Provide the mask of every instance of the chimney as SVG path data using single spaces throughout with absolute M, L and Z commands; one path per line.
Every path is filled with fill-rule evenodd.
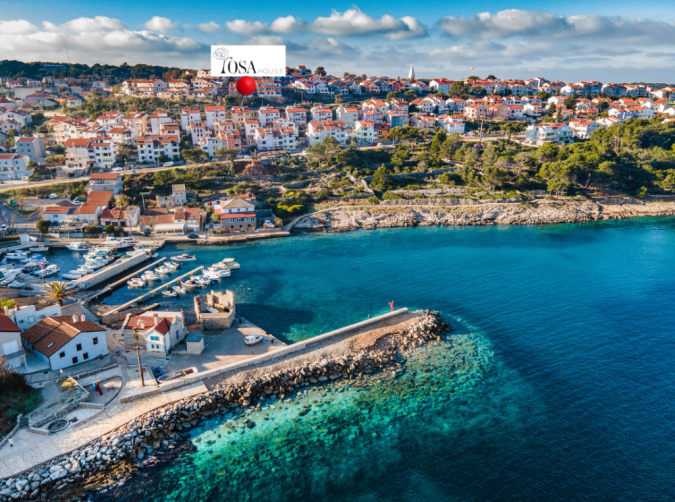
M 80 317 L 80 321 L 83 322 L 87 321 L 86 320 L 85 315 L 81 315 Z
M 9 310 L 7 306 L 5 306 L 4 309 L 5 315 L 9 316 Z
M 154 313 L 153 317 L 154 319 L 154 325 L 157 325 L 159 321 L 159 318 L 158 313 Z
M 73 315 L 72 318 L 72 319 L 74 323 L 78 323 L 79 318 L 78 317 L 77 315 Z

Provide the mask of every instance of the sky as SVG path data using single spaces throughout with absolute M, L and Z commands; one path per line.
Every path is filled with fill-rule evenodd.
M 641 2 L 570 0 L 566 2 L 489 0 L 482 2 L 428 0 L 424 2 L 370 0 L 358 4 L 317 0 L 310 2 L 185 0 L 100 0 L 95 2 L 80 0 L 25 0 L 21 2 L 0 0 L 0 59 L 62 62 L 128 64 L 144 63 L 189 68 L 209 68 L 210 44 L 286 45 L 288 65 L 324 66 L 329 73 L 340 76 L 345 72 L 371 75 L 406 76 L 412 63 L 419 78 L 463 78 L 473 73 L 484 78 L 490 73 L 500 78 L 527 78 L 539 76 L 566 81 L 592 79 L 607 82 L 630 82 L 639 81 L 675 83 L 675 2 L 645 0 Z

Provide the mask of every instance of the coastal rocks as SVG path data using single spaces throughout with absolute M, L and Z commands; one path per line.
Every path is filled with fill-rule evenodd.
M 256 377 L 251 377 L 239 384 L 222 384 L 206 394 L 194 396 L 150 412 L 70 453 L 28 471 L 16 477 L 5 480 L 0 491 L 0 501 L 34 498 L 41 494 L 50 493 L 50 500 L 57 500 L 61 489 L 75 482 L 88 479 L 120 466 L 133 466 L 124 476 L 129 476 L 140 469 L 155 464 L 157 452 L 174 450 L 180 439 L 176 432 L 192 429 L 205 417 L 217 414 L 229 417 L 244 417 L 253 410 L 258 410 L 271 399 L 276 399 L 285 406 L 293 406 L 296 400 L 290 395 L 305 396 L 308 386 L 342 381 L 340 391 L 364 375 L 374 374 L 389 367 L 395 367 L 399 358 L 407 350 L 436 339 L 449 330 L 449 326 L 442 321 L 438 313 L 426 310 L 410 323 L 380 338 L 372 345 L 335 357 L 322 356 L 317 360 L 295 367 L 288 367 Z M 254 429 L 257 423 L 249 419 L 241 427 L 241 433 Z M 300 417 L 309 414 L 312 408 L 308 407 L 301 411 Z
M 457 226 L 502 224 L 521 225 L 585 222 L 641 216 L 675 216 L 675 204 L 668 202 L 645 202 L 638 199 L 626 198 L 593 201 L 579 200 L 541 200 L 525 203 L 507 203 L 491 201 L 475 201 L 457 206 L 457 199 L 423 199 L 386 201 L 381 205 L 366 209 L 343 209 L 328 211 L 316 216 L 308 215 L 297 222 L 294 228 L 304 230 L 345 231 L 358 229 L 387 228 L 438 225 Z

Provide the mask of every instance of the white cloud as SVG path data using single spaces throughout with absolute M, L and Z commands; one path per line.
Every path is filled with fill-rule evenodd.
M 593 14 L 586 14 L 570 16 L 563 16 L 547 12 L 511 9 L 493 14 L 486 12 L 466 17 L 445 16 L 438 22 L 441 30 L 452 37 L 474 39 L 503 39 L 513 37 L 528 39 L 559 39 L 571 41 L 592 40 L 605 43 L 611 40 L 619 40 L 626 44 L 658 44 L 675 38 L 675 23 L 637 18 L 610 17 Z
M 86 33 L 87 32 L 95 32 L 115 30 L 122 30 L 127 29 L 126 25 L 120 21 L 116 19 L 103 16 L 97 16 L 94 18 L 87 18 L 83 17 L 75 19 L 64 24 L 65 27 L 73 31 Z
M 306 23 L 300 19 L 291 15 L 277 18 L 270 26 L 270 32 L 289 34 L 297 34 L 303 31 L 305 27 Z
M 209 47 L 187 37 L 171 37 L 148 30 L 134 31 L 127 28 L 120 20 L 104 17 L 80 18 L 65 23 L 59 26 L 49 22 L 44 22 L 42 31 L 34 27 L 30 33 L 26 27 L 25 33 L 12 33 L 0 29 L 0 45 L 6 53 L 13 58 L 28 61 L 67 61 L 64 43 L 67 43 L 71 61 L 91 64 L 96 63 L 119 63 L 123 62 L 136 63 L 161 64 L 169 66 L 182 66 L 191 61 L 199 61 L 200 55 L 204 61 L 196 66 L 209 63 Z M 9 26 L 26 26 L 27 20 Z M 0 26 L 4 26 L 5 21 L 0 21 Z
M 8 21 L 0 21 L 0 33 L 5 34 L 23 34 L 38 31 L 37 27 L 31 23 L 25 20 L 10 20 Z
M 245 44 L 250 45 L 285 45 L 285 42 L 283 38 L 278 36 L 266 36 L 255 36 L 245 41 Z
M 251 35 L 261 33 L 267 30 L 267 24 L 263 23 L 259 21 L 250 22 L 242 20 L 235 20 L 226 22 L 227 29 L 232 32 L 239 34 L 246 35 Z
M 223 29 L 220 25 L 212 21 L 208 21 L 210 22 L 203 23 L 196 25 L 196 29 L 203 32 L 210 33 L 219 31 Z
M 318 34 L 338 36 L 359 36 L 375 34 L 382 34 L 389 38 L 394 39 L 408 38 L 426 35 L 426 28 L 413 17 L 407 16 L 403 19 L 399 19 L 387 14 L 383 15 L 380 19 L 376 19 L 364 13 L 359 9 L 355 7 L 343 12 L 333 11 L 329 17 L 319 17 L 308 26 L 309 30 Z
M 177 23 L 172 22 L 170 19 L 163 17 L 155 16 L 143 25 L 146 29 L 162 33 L 173 30 L 177 27 Z

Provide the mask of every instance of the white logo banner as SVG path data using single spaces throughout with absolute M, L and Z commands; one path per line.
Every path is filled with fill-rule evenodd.
M 211 77 L 239 77 L 243 76 L 262 77 L 283 77 L 286 73 L 286 46 L 265 46 L 219 45 L 211 47 Z

